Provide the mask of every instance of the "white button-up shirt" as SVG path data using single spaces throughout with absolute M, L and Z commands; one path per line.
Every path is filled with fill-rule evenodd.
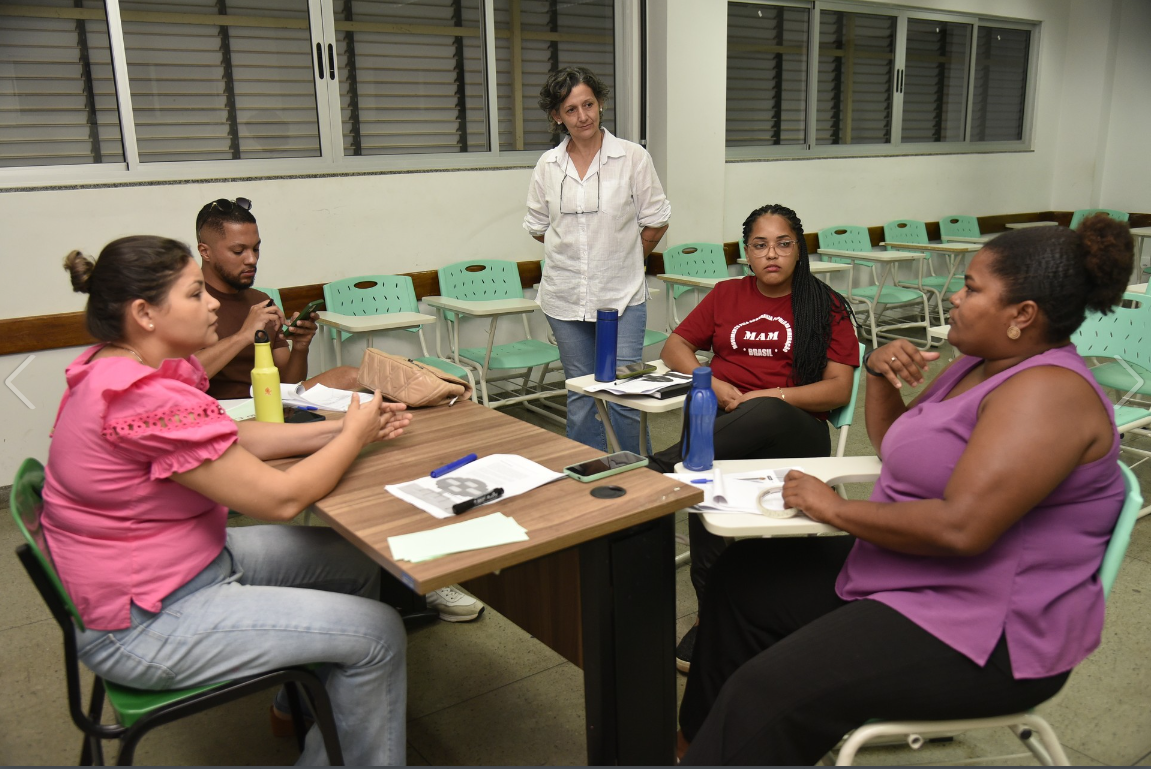
M 555 319 L 595 321 L 598 308 L 615 308 L 622 314 L 626 307 L 644 302 L 647 298 L 641 229 L 664 226 L 670 219 L 671 208 L 656 173 L 650 156 L 642 146 L 616 137 L 604 128 L 601 149 L 591 161 L 585 178 L 581 180 L 567 152 L 568 136 L 555 148 L 544 153 L 536 164 L 528 192 L 524 227 L 532 236 L 544 235 L 545 268 L 537 297 L 545 313 Z

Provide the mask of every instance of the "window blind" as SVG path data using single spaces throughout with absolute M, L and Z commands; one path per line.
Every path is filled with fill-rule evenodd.
M 169 161 L 307 157 L 321 154 L 307 0 L 126 0 L 120 4 L 139 155 L 142 161 Z
M 26 0 L 19 6 L 0 6 L 0 167 L 123 162 L 118 113 L 110 63 L 110 49 L 102 2 L 90 0 L 78 4 L 67 0 Z
M 977 36 L 974 89 L 972 111 L 972 141 L 1016 141 L 1023 138 L 1024 120 L 1031 35 L 1031 31 L 980 25 Z
M 420 0 L 416 2 L 383 2 L 379 0 L 335 0 L 335 30 L 340 43 L 340 82 L 344 151 L 346 155 L 482 151 L 488 150 L 484 69 L 482 7 L 478 0 Z
M 608 0 L 495 0 L 499 135 L 501 150 L 542 150 L 554 145 L 547 118 L 538 107 L 539 92 L 550 73 L 562 67 L 583 66 L 592 70 L 614 93 L 615 81 L 614 56 L 614 2 Z M 603 125 L 614 132 L 615 126 L 614 111 L 610 100 L 604 111 Z
M 763 145 L 793 145 L 806 143 L 807 65 L 810 10 L 804 8 L 738 3 L 728 3 L 728 29 L 726 146 Z
M 972 24 L 913 19 L 908 20 L 906 46 L 905 81 L 903 98 L 901 138 L 903 142 L 955 142 L 964 140 L 970 47 Z
M 891 142 L 892 93 L 896 24 L 896 18 L 892 16 L 821 10 L 819 34 L 820 42 L 818 82 L 816 144 L 881 144 Z

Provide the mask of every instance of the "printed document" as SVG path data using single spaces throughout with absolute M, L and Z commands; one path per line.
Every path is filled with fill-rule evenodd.
M 683 374 L 672 370 L 662 374 L 652 374 L 610 382 L 596 383 L 585 388 L 586 392 L 597 392 L 602 391 L 617 395 L 648 395 L 669 387 L 690 383 L 692 379 L 691 375 Z
M 410 482 L 384 486 L 388 492 L 438 518 L 449 518 L 453 516 L 452 508 L 455 504 L 476 498 L 497 488 L 503 488 L 503 495 L 487 504 L 494 504 L 559 479 L 566 477 L 522 456 L 510 454 L 493 454 L 476 460 L 438 478 L 423 476 Z
M 782 497 L 783 478 L 793 469 L 803 471 L 802 467 L 795 466 L 766 470 L 723 473 L 717 466 L 711 470 L 697 473 L 668 473 L 668 477 L 698 486 L 704 492 L 704 500 L 691 509 L 697 512 L 720 513 L 760 514 L 774 518 L 786 518 L 795 516 L 799 511 L 786 507 Z

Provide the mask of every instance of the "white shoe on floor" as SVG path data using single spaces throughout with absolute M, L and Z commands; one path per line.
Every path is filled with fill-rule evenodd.
M 486 608 L 482 602 L 450 586 L 428 593 L 425 597 L 427 606 L 438 610 L 440 619 L 451 622 L 466 622 L 474 620 L 480 617 Z

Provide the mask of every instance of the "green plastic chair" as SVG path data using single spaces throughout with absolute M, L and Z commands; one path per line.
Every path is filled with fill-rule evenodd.
M 1095 214 L 1102 213 L 1107 215 L 1119 221 L 1125 222 L 1129 221 L 1129 214 L 1125 212 L 1109 209 L 1099 208 L 1093 209 L 1082 209 L 1074 211 L 1069 227 L 1076 230 L 1084 218 Z
M 412 279 L 405 275 L 369 275 L 349 278 L 325 284 L 323 288 L 326 312 L 351 316 L 374 316 L 405 312 L 420 313 Z M 442 358 L 429 355 L 421 324 L 410 328 L 396 329 L 417 335 L 423 357 L 413 358 L 414 362 L 432 366 L 469 382 L 472 390 L 472 400 L 476 401 L 476 390 L 474 380 L 469 369 Z M 338 365 L 342 365 L 341 345 L 352 333 L 329 327 Z M 366 332 L 368 336 L 368 347 L 374 347 L 374 332 Z
M 859 343 L 859 352 L 861 365 L 855 368 L 850 399 L 848 403 L 831 411 L 828 422 L 838 430 L 838 444 L 835 456 L 840 457 L 845 456 L 848 431 L 852 423 L 857 401 L 861 379 L 862 365 L 862 359 L 866 349 L 865 344 Z
M 256 290 L 264 293 L 269 296 L 269 298 L 273 300 L 278 308 L 283 312 L 284 310 L 284 306 L 279 289 L 275 288 L 253 287 Z
M 940 325 L 945 325 L 947 321 L 944 309 L 944 300 L 963 288 L 965 276 L 962 272 L 957 272 L 949 283 L 946 275 L 937 276 L 934 270 L 932 254 L 925 252 L 925 258 L 918 264 L 917 279 L 913 281 L 899 281 L 899 285 L 920 290 L 934 297 L 939 313 Z M 920 244 L 925 245 L 929 243 L 925 223 L 917 220 L 895 220 L 884 224 L 884 237 L 886 241 Z
M 870 261 L 831 256 L 830 261 L 871 270 L 871 285 L 854 287 L 855 269 L 848 277 L 846 299 L 853 304 L 862 304 L 867 307 L 872 346 L 878 346 L 878 337 L 881 330 L 885 333 L 902 328 L 923 328 L 926 337 L 930 321 L 928 302 L 926 294 L 918 289 L 886 285 L 879 291 L 878 263 Z M 872 252 L 870 236 L 866 228 L 852 225 L 831 226 L 818 232 L 819 248 L 864 253 Z M 887 324 L 881 327 L 877 325 L 877 319 L 889 308 L 909 305 L 915 303 L 922 305 L 923 322 Z
M 441 311 L 450 337 L 451 356 L 459 365 L 462 359 L 476 373 L 483 404 L 495 408 L 522 402 L 531 409 L 529 401 L 564 395 L 566 391 L 544 389 L 544 381 L 550 365 L 559 361 L 558 346 L 532 338 L 528 318 L 529 312 L 521 313 L 524 335 L 522 340 L 504 344 L 495 344 L 498 316 L 492 316 L 489 321 L 487 346 L 482 347 L 458 348 L 459 331 L 463 318 L 450 311 Z M 476 301 L 487 301 L 524 298 L 517 263 L 503 260 L 465 260 L 438 269 L 440 293 L 449 298 Z M 518 392 L 514 392 L 503 384 L 507 379 L 523 378 Z M 541 369 L 534 390 L 528 391 L 532 373 L 535 368 Z M 498 385 L 500 398 L 493 399 L 488 385 Z M 539 409 L 532 409 L 548 417 L 555 416 Z M 441 336 L 437 328 L 437 347 Z
M 950 736 L 970 730 L 1007 726 L 1011 728 L 1042 765 L 1068 766 L 1069 762 L 1055 732 L 1044 718 L 1032 710 L 1009 715 L 959 720 L 919 721 L 872 721 L 853 731 L 844 742 L 838 754 L 836 764 L 842 766 L 852 766 L 857 750 L 873 739 L 895 736 L 927 738 L 938 736 Z M 1138 480 L 1130 469 L 1120 461 L 1119 466 L 1124 482 L 1126 497 L 1101 563 L 1098 574 L 1105 598 L 1109 596 L 1128 547 L 1134 523 L 1139 515 L 1143 500 Z
M 939 224 L 942 242 L 948 242 L 949 238 L 955 237 L 970 238 L 980 238 L 982 234 L 976 217 L 964 215 L 954 215 L 941 218 Z
M 722 244 L 709 243 L 686 243 L 668 248 L 663 254 L 664 273 L 699 278 L 730 278 Z M 698 293 L 701 289 L 685 286 L 669 285 L 668 300 L 668 320 L 670 324 L 668 331 L 672 331 L 681 322 L 675 300 L 688 291 L 692 291 L 698 302 Z
M 79 765 L 104 764 L 102 740 L 119 740 L 119 765 L 131 765 L 138 742 L 152 729 L 260 691 L 285 685 L 301 752 L 304 746 L 305 729 L 296 685 L 302 686 L 307 694 L 332 765 L 342 765 L 343 759 L 329 698 L 322 681 L 306 668 L 284 668 L 236 680 L 180 689 L 153 691 L 125 687 L 95 675 L 87 713 L 82 703 L 80 666 L 75 633 L 86 630 L 82 618 L 59 578 L 51 559 L 41 524 L 45 471 L 40 462 L 31 458 L 25 460 L 17 470 L 10 497 L 11 512 L 25 541 L 15 551 L 61 629 L 63 637 L 66 684 L 71 718 L 84 735 Z M 105 696 L 112 707 L 117 723 L 106 724 L 101 721 Z

